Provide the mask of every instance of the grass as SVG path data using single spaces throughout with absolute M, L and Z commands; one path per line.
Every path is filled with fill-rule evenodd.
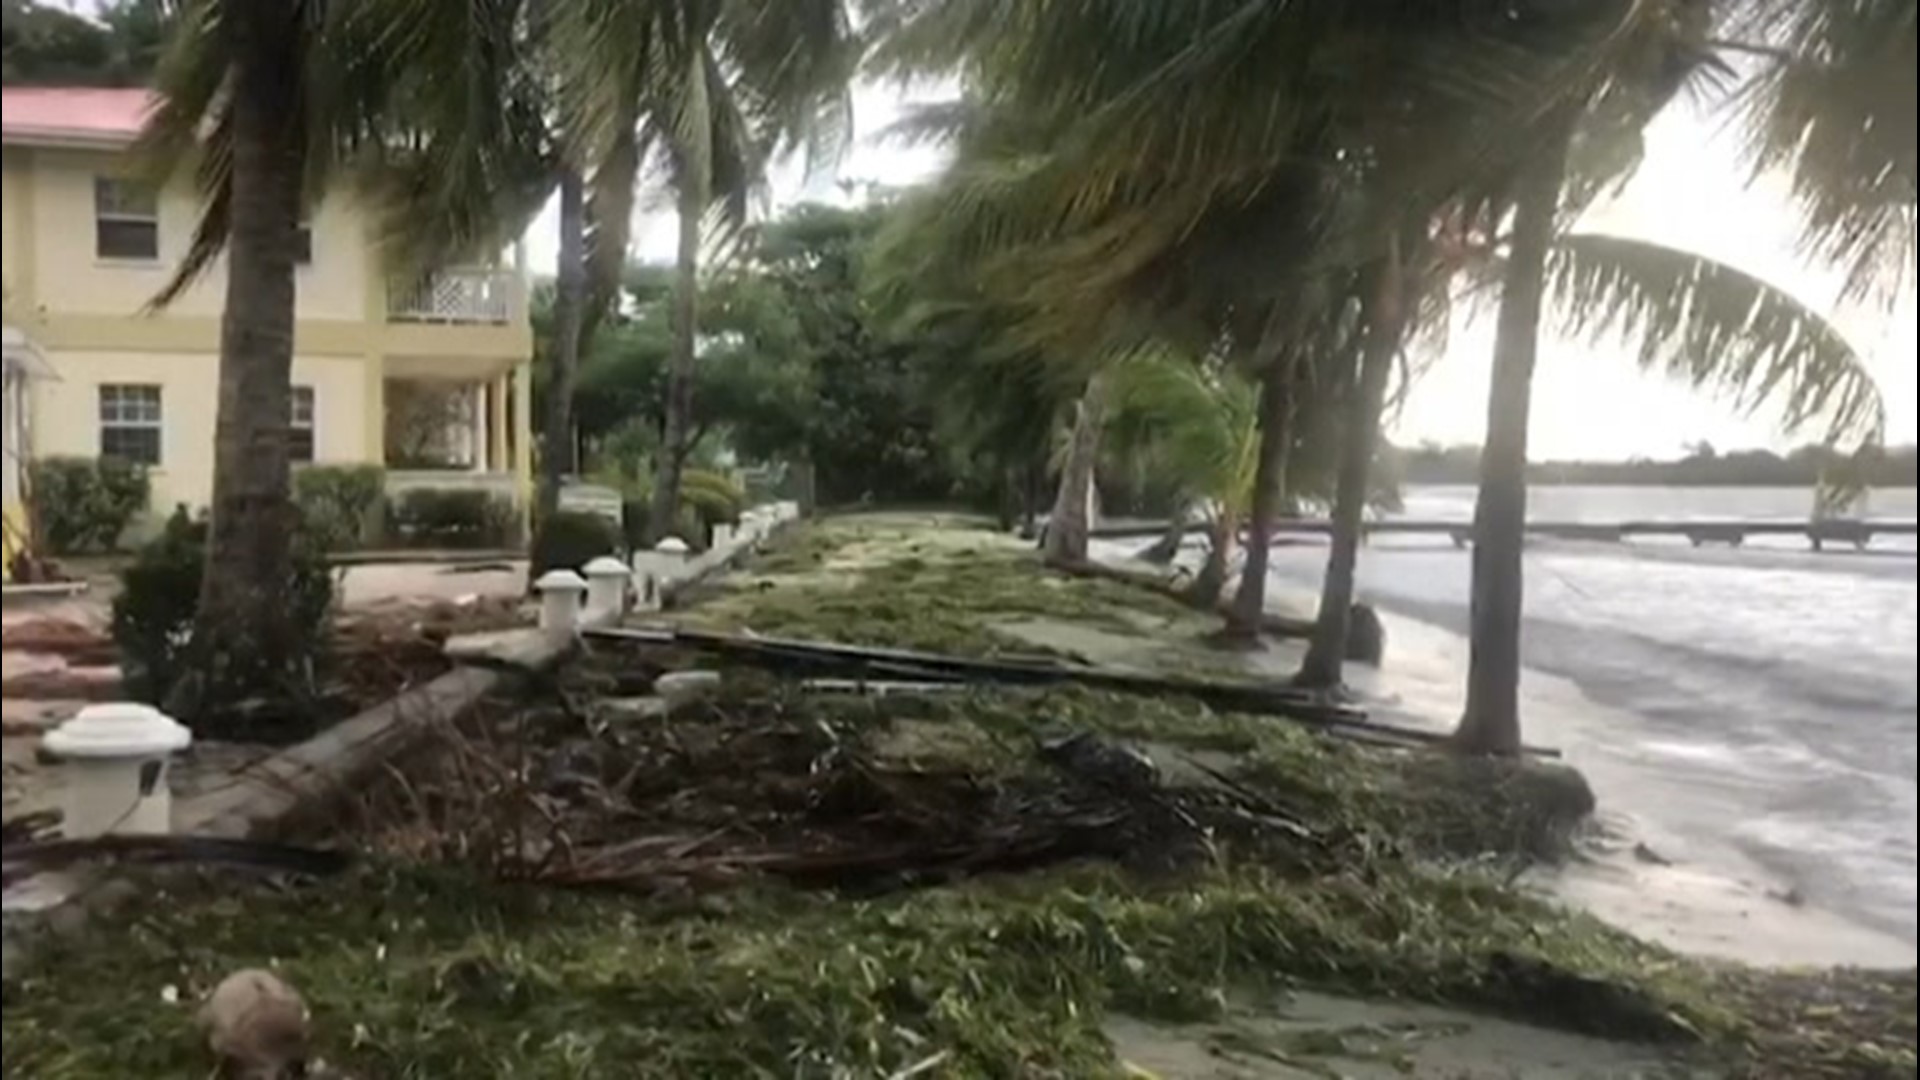
M 1104 872 L 1076 871 L 865 901 L 740 893 L 695 909 L 482 884 L 453 874 L 383 867 L 307 890 L 236 895 L 228 885 L 154 887 L 140 913 L 70 951 L 49 955 L 43 973 L 8 985 L 5 1014 L 7 1074 L 53 1080 L 116 1075 L 193 1076 L 205 1069 L 183 1007 L 164 1004 L 169 986 L 186 1002 L 239 964 L 274 964 L 311 999 L 325 1057 L 359 1075 L 387 1077 L 884 1076 L 944 1053 L 941 1076 L 1115 1076 L 1098 1021 L 1106 1008 L 1179 1021 L 1213 1015 L 1230 987 L 1271 986 L 1291 976 L 1370 992 L 1514 1006 L 1535 989 L 1488 980 L 1486 958 L 1501 949 L 1556 952 L 1618 970 L 1643 970 L 1643 948 L 1467 876 L 1420 876 L 1388 881 L 1331 880 L 1299 889 L 1246 873 L 1152 891 Z M 1637 1013 L 1576 1018 L 1640 1031 Z M 73 1031 L 112 1032 L 108 1038 L 74 1040 Z
M 919 539 L 911 527 L 853 521 L 792 531 L 746 567 L 739 588 L 709 600 L 693 612 L 691 620 L 712 629 L 750 629 L 765 635 L 911 648 L 974 656 L 1038 651 L 1031 645 L 1014 646 L 993 630 L 994 624 L 1043 617 L 1138 634 L 1143 626 L 1192 618 L 1193 611 L 1172 599 L 1108 580 L 1063 577 L 1046 572 L 1035 553 L 982 531 L 974 543 L 938 544 Z
M 374 862 L 343 878 L 297 889 L 238 886 L 230 879 L 152 878 L 137 905 L 31 955 L 4 985 L 5 1075 L 47 1080 L 111 1076 L 204 1077 L 208 1065 L 189 1023 L 190 1002 L 235 967 L 275 965 L 310 999 L 323 1056 L 364 1078 L 789 1077 L 1093 1078 L 1123 1075 L 1101 1030 L 1112 1011 L 1172 1022 L 1218 1017 L 1229 998 L 1291 985 L 1468 1007 L 1604 1036 L 1656 1040 L 1723 1076 L 1789 1079 L 1914 1076 L 1914 975 L 1768 973 L 1687 961 L 1512 887 L 1511 866 L 1559 849 L 1588 797 L 1577 775 L 1396 753 L 1337 743 L 1264 718 L 1214 712 L 1198 704 L 1073 690 L 851 700 L 795 697 L 760 681 L 740 680 L 716 709 L 759 709 L 766 723 L 994 777 L 1033 769 L 1032 740 L 1055 731 L 1086 731 L 1141 742 L 1165 763 L 1191 754 L 1278 806 L 1324 841 L 1315 859 L 1278 861 L 1227 846 L 1219 859 L 1176 876 L 1133 877 L 1109 866 L 1080 865 L 864 899 L 746 885 L 726 891 L 642 897 L 514 886 L 459 867 Z M 832 559 L 869 534 L 848 526 L 802 533 L 772 558 Z M 945 593 L 917 582 L 941 558 L 903 551 L 927 564 L 910 572 L 869 566 L 925 607 Z M 727 598 L 762 629 L 755 600 L 775 591 Z M 988 603 L 956 600 L 960 628 Z M 1114 613 L 1096 593 L 1079 611 Z M 648 728 L 630 750 L 653 755 Z

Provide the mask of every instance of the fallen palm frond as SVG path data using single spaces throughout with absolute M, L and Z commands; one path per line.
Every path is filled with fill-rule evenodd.
M 1313 727 L 1333 736 L 1390 746 L 1437 747 L 1447 742 L 1445 734 L 1370 721 L 1361 710 L 1329 702 L 1324 695 L 1282 686 L 1169 677 L 1117 669 L 1039 661 L 988 660 L 897 649 L 700 632 L 683 629 L 639 630 L 595 627 L 584 632 L 590 641 L 691 649 L 778 671 L 848 671 L 899 679 L 1027 686 L 1075 684 L 1124 693 L 1188 698 L 1217 708 L 1268 715 Z M 1527 748 L 1530 755 L 1546 757 L 1559 756 L 1551 749 Z
M 0 869 L 0 884 L 10 884 L 33 875 L 63 869 L 82 863 L 194 864 L 321 877 L 342 872 L 352 864 L 350 854 L 254 841 L 195 836 L 166 836 L 110 835 L 85 839 L 45 839 L 7 844 Z

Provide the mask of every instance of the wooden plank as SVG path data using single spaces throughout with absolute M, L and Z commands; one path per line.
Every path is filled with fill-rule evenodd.
M 1707 519 L 1699 520 L 1637 520 L 1618 522 L 1529 522 L 1527 533 L 1573 539 L 1614 540 L 1634 535 L 1683 537 L 1698 533 L 1839 538 L 1850 541 L 1862 536 L 1916 536 L 1916 520 L 1878 519 L 1808 522 L 1773 520 Z M 1472 525 L 1468 522 L 1425 519 L 1387 519 L 1365 523 L 1366 535 L 1401 534 L 1451 535 Z M 1090 538 L 1108 540 L 1158 538 L 1166 532 L 1167 524 L 1126 525 L 1090 529 Z M 1333 529 L 1326 519 L 1286 519 L 1275 524 L 1274 538 L 1301 535 L 1329 535 Z M 1204 525 L 1188 525 L 1186 532 L 1204 531 Z
M 685 647 L 786 669 L 882 671 L 897 678 L 925 681 L 960 681 L 1022 686 L 1076 684 L 1139 695 L 1190 697 L 1222 710 L 1272 715 L 1338 736 L 1409 747 L 1433 747 L 1447 742 L 1447 736 L 1428 731 L 1372 722 L 1361 709 L 1329 703 L 1318 694 L 1287 688 L 1162 676 L 1074 665 L 988 660 L 889 648 L 676 630 L 669 635 L 656 631 L 633 631 L 617 628 L 592 628 L 582 632 L 590 640 Z M 1557 751 L 1527 747 L 1530 756 L 1557 757 Z

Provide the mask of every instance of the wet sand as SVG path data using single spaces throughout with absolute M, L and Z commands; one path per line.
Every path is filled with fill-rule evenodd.
M 1914 942 L 1846 917 L 1822 903 L 1819 884 L 1790 881 L 1752 860 L 1730 837 L 1715 834 L 1716 827 L 1740 814 L 1739 806 L 1685 774 L 1662 773 L 1623 734 L 1636 730 L 1629 717 L 1592 701 L 1570 681 L 1529 670 L 1522 684 L 1522 710 L 1530 740 L 1557 748 L 1590 779 L 1601 807 L 1583 859 L 1533 876 L 1533 882 L 1564 900 L 1640 936 L 1690 954 L 1737 960 L 1758 966 L 1814 966 L 1911 967 L 1916 963 Z M 1449 729 L 1460 714 L 1467 644 L 1455 634 L 1385 612 L 1389 642 L 1386 668 L 1354 678 L 1376 712 L 1397 722 Z
M 1649 1048 L 1596 1039 L 1422 1005 L 1365 1002 L 1319 994 L 1301 993 L 1263 1006 L 1235 1008 L 1221 1022 L 1175 1027 L 1116 1017 L 1106 1028 L 1118 1056 L 1137 1076 L 1184 1080 L 1392 1080 L 1408 1076 L 1471 1080 L 1647 1080 L 1658 1077 L 1676 1080 L 1697 1075 Z

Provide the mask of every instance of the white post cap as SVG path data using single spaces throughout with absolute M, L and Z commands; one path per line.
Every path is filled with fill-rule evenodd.
M 584 578 L 573 571 L 564 569 L 554 569 L 541 576 L 534 584 L 535 589 L 543 592 L 563 592 L 567 591 L 584 592 L 588 586 Z
M 582 573 L 588 578 L 625 577 L 630 573 L 629 567 L 618 559 L 611 556 L 603 555 L 588 562 L 582 569 Z
M 689 553 L 691 549 L 684 540 L 676 536 L 671 536 L 662 540 L 655 546 L 655 550 L 660 553 L 683 556 Z
M 186 748 L 192 741 L 191 730 L 151 706 L 130 701 L 86 705 L 78 713 L 45 736 L 43 745 L 50 752 L 62 758 L 135 759 L 161 757 Z

